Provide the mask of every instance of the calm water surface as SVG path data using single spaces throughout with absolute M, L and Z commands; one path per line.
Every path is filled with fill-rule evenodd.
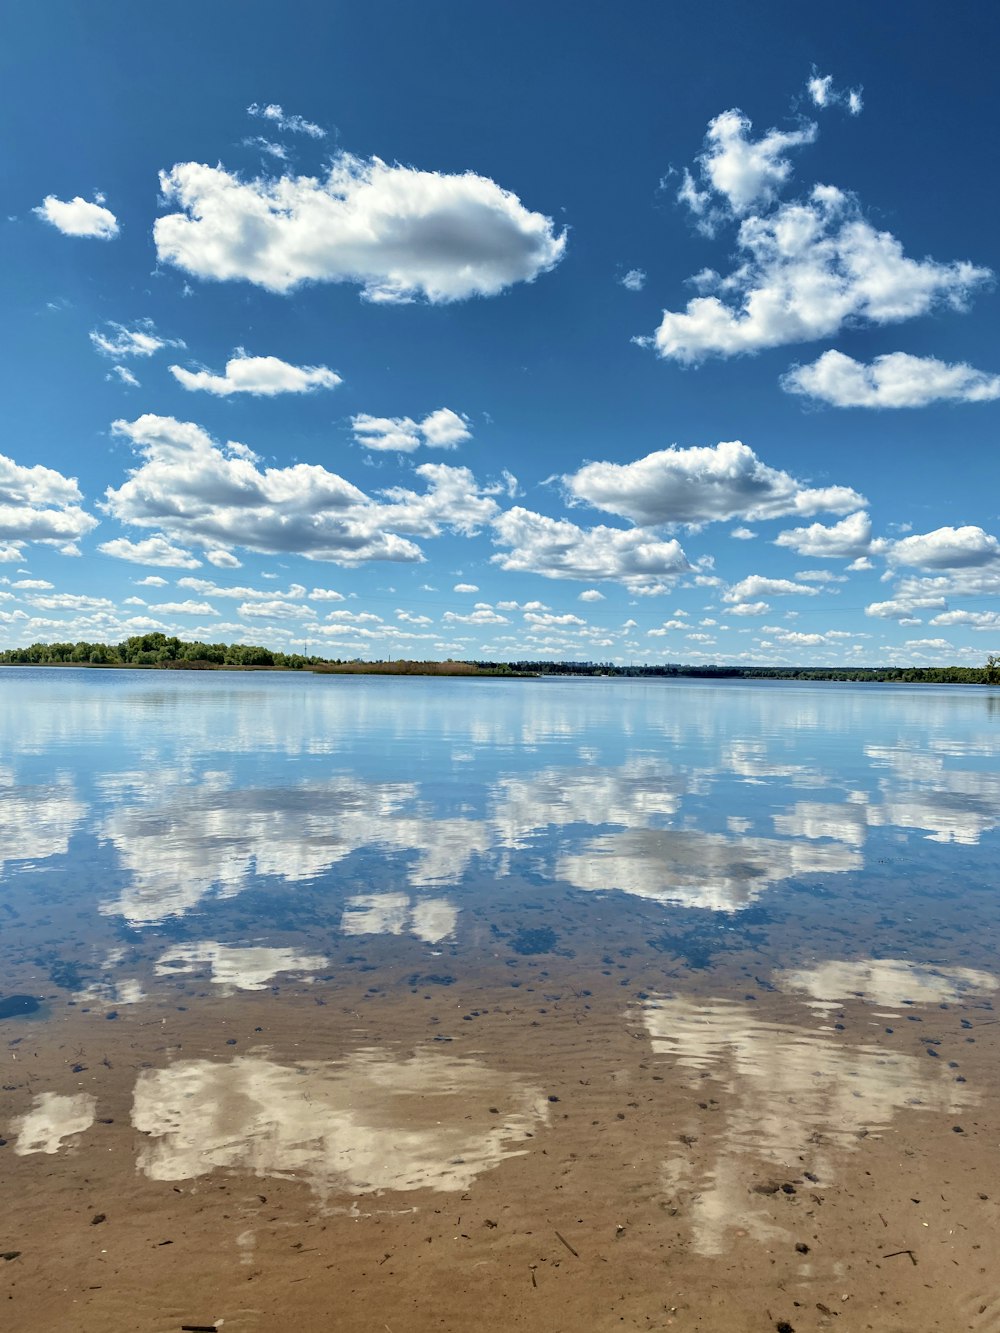
M 74 1057 L 65 1033 L 127 1026 L 131 1052 L 125 1118 L 135 1135 L 129 1166 L 143 1181 L 194 1181 L 218 1170 L 297 1181 L 330 1211 L 357 1199 L 464 1190 L 558 1130 L 566 1093 L 549 1094 L 568 1022 L 589 1027 L 587 1059 L 638 1057 L 642 1076 L 695 1092 L 710 1127 L 680 1134 L 675 1111 L 657 1128 L 647 1187 L 695 1257 L 722 1256 L 735 1237 L 766 1245 L 785 1235 L 770 1180 L 833 1181 L 872 1132 L 982 1112 L 993 1097 L 967 1068 L 973 1026 L 993 1022 L 1000 854 L 1000 695 L 987 690 L 790 683 L 442 680 L 18 669 L 0 674 L 0 1036 L 58 1058 L 48 1082 L 6 1084 L 9 1140 L 19 1158 L 72 1161 L 102 1121 L 95 1052 Z M 317 1036 L 317 1006 L 329 1007 L 360 1034 L 328 1051 Z

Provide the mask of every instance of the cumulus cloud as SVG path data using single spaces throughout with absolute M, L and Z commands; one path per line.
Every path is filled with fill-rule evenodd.
M 184 601 L 174 601 L 150 605 L 147 610 L 166 615 L 176 614 L 205 616 L 210 615 L 214 616 L 220 613 L 208 603 L 188 599 Z
M 751 138 L 752 122 L 737 108 L 719 114 L 709 123 L 703 152 L 697 159 L 701 188 L 689 171 L 685 171 L 678 197 L 696 216 L 703 231 L 713 234 L 723 208 L 729 215 L 744 216 L 752 207 L 772 203 L 792 172 L 789 150 L 813 143 L 817 135 L 817 125 L 804 121 L 798 129 L 790 131 L 769 130 L 761 139 Z
M 627 271 L 619 280 L 621 285 L 630 291 L 637 292 L 643 290 L 646 282 L 646 274 L 644 270 L 636 268 Z
M 1000 541 L 977 526 L 951 527 L 946 526 L 925 534 L 916 534 L 892 543 L 885 556 L 890 565 L 948 569 L 958 569 L 1000 564 Z
M 479 591 L 479 586 L 469 583 L 457 583 L 452 590 L 459 593 L 474 593 Z
M 414 469 L 427 488 L 422 494 L 402 487 L 386 489 L 373 499 L 340 476 L 321 466 L 301 463 L 282 468 L 264 468 L 248 446 L 232 442 L 220 446 L 198 425 L 148 413 L 132 422 L 120 420 L 112 424 L 114 433 L 129 440 L 141 460 L 121 487 L 107 490 L 105 509 L 123 523 L 163 529 L 171 539 L 216 549 L 240 546 L 267 553 L 293 553 L 350 566 L 372 560 L 419 561 L 425 558 L 413 537 L 436 537 L 444 530 L 471 535 L 493 519 L 498 508 L 493 496 L 479 487 L 469 469 L 427 463 Z
M 639 593 L 656 593 L 668 590 L 680 575 L 692 571 L 686 556 L 678 541 L 652 538 L 640 530 L 623 530 L 600 526 L 585 530 L 566 520 L 556 520 L 517 506 L 501 514 L 493 523 L 494 539 L 498 546 L 510 548 L 490 558 L 506 571 L 536 573 L 548 578 L 619 582 Z
M 588 589 L 581 592 L 578 597 L 578 600 L 587 603 L 592 603 L 601 601 L 605 599 L 604 595 L 598 589 Z
M 730 616 L 753 617 L 765 614 L 771 609 L 769 603 L 761 601 L 753 602 L 739 602 L 726 608 L 726 614 Z
M 325 366 L 294 366 L 274 356 L 251 356 L 242 348 L 237 348 L 233 356 L 227 363 L 223 375 L 218 375 L 206 370 L 191 371 L 174 364 L 169 367 L 171 373 L 186 390 L 202 390 L 217 396 L 228 396 L 239 393 L 268 397 L 286 393 L 306 393 L 321 388 L 334 388 L 342 382 L 341 377 Z
M 780 532 L 775 540 L 776 545 L 789 548 L 802 555 L 818 558 L 837 558 L 856 559 L 865 557 L 872 552 L 884 549 L 887 543 L 881 539 L 873 540 L 871 519 L 865 511 L 859 511 L 846 517 L 838 523 L 828 526 L 819 523 Z
M 472 437 L 467 418 L 447 408 L 439 408 L 418 422 L 409 417 L 391 418 L 359 414 L 352 417 L 352 426 L 356 441 L 366 448 L 377 451 L 413 452 L 423 444 L 432 447 L 452 449 Z
M 1000 630 L 1000 613 L 994 611 L 982 612 L 963 611 L 962 610 L 945 612 L 933 617 L 929 623 L 935 626 L 960 626 L 982 631 Z
M 834 84 L 832 75 L 820 76 L 814 67 L 806 86 L 807 93 L 814 106 L 821 109 L 836 106 L 844 108 L 852 117 L 860 114 L 863 109 L 863 90 L 860 86 L 856 88 L 837 88 Z
M 127 538 L 117 538 L 100 544 L 98 550 L 107 555 L 135 563 L 163 567 L 186 568 L 195 568 L 200 566 L 202 562 L 187 551 L 173 544 L 160 533 L 135 543 Z
M 766 466 L 747 445 L 735 440 L 713 446 L 664 449 L 627 464 L 592 462 L 562 480 L 571 496 L 604 510 L 626 517 L 641 526 L 669 523 L 698 524 L 741 517 L 752 521 L 792 514 L 806 515 L 821 511 L 842 512 L 864 503 L 863 497 L 847 487 L 809 488 L 786 472 Z
M 97 520 L 81 508 L 82 496 L 77 481 L 43 465 L 22 466 L 9 457 L 0 454 L 0 540 L 6 552 L 1 558 L 5 561 L 21 560 L 20 545 L 25 542 L 36 541 L 63 547 L 91 531 L 97 524 Z
M 816 186 L 805 200 L 783 203 L 767 214 L 749 214 L 741 221 L 737 237 L 740 264 L 726 279 L 709 271 L 699 275 L 700 294 L 690 300 L 683 311 L 666 311 L 651 341 L 660 357 L 693 364 L 711 356 L 730 356 L 832 336 L 846 325 L 895 323 L 925 314 L 940 304 L 962 310 L 975 289 L 991 279 L 991 270 L 965 262 L 940 263 L 932 259 L 915 260 L 905 256 L 901 243 L 890 232 L 877 230 L 863 217 L 855 199 L 832 186 Z
M 949 364 L 932 357 L 919 357 L 900 352 L 881 355 L 870 364 L 863 363 L 835 350 L 828 350 L 813 364 L 792 367 L 780 380 L 784 390 L 838 407 L 894 408 L 921 407 L 937 402 L 985 402 L 1000 399 L 1000 376 L 979 371 L 964 363 Z
M 287 176 L 246 180 L 222 168 L 191 162 L 177 164 L 160 175 L 162 198 L 180 209 L 155 221 L 154 236 L 159 259 L 204 279 L 248 281 L 282 294 L 310 281 L 355 282 L 369 301 L 396 303 L 424 299 L 434 304 L 496 294 L 518 281 L 530 281 L 559 263 L 567 240 L 549 217 L 527 210 L 516 196 L 484 176 L 423 171 L 342 153 L 335 158 L 324 178 Z
M 304 134 L 315 139 L 326 137 L 326 130 L 298 114 L 287 114 L 279 104 L 259 104 L 255 102 L 247 106 L 247 114 L 252 117 L 264 119 L 280 131 Z
M 237 608 L 237 614 L 243 618 L 269 620 L 298 620 L 315 618 L 316 612 L 304 604 L 280 600 L 269 601 L 249 601 L 242 604 Z
M 730 586 L 723 595 L 723 601 L 739 604 L 749 603 L 757 598 L 778 595 L 818 595 L 818 589 L 786 579 L 772 578 L 754 574 Z M 741 614 L 750 614 L 745 611 Z
M 39 218 L 52 225 L 64 235 L 109 240 L 119 235 L 119 224 L 113 212 L 104 206 L 104 197 L 98 194 L 94 203 L 77 196 L 69 201 L 63 201 L 52 195 L 47 195 L 42 204 L 32 210 Z
M 88 336 L 95 349 L 102 354 L 117 360 L 130 357 L 150 357 L 164 347 L 181 348 L 186 346 L 182 340 L 165 338 L 158 334 L 154 322 L 147 318 L 136 321 L 130 326 L 113 321 L 106 321 L 102 329 L 93 329 Z
M 944 611 L 946 604 L 944 597 L 906 597 L 900 598 L 869 604 L 865 609 L 865 615 L 875 618 L 903 620 L 912 623 L 919 623 L 911 619 L 917 611 Z

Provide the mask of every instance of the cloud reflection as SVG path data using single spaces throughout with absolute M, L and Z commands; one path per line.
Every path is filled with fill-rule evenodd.
M 322 1197 L 336 1191 L 357 1195 L 390 1190 L 465 1190 L 483 1172 L 524 1151 L 517 1147 L 548 1121 L 548 1105 L 540 1090 L 476 1061 L 425 1049 L 400 1059 L 383 1050 L 364 1049 L 339 1062 L 306 1061 L 291 1066 L 262 1055 L 243 1056 L 226 1063 L 199 1060 L 180 1061 L 162 1070 L 143 1070 L 136 1084 L 132 1117 L 133 1127 L 150 1138 L 138 1157 L 138 1169 L 155 1181 L 196 1178 L 217 1168 L 300 1180 Z

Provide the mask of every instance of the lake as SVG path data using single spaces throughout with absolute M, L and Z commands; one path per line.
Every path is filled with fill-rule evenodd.
M 0 1097 L 0 1163 L 8 1205 L 0 1233 L 5 1330 L 372 1330 L 477 1329 L 924 1330 L 1000 1328 L 998 1135 L 1000 691 L 975 688 L 657 680 L 468 680 L 11 668 L 0 673 L 0 1039 L 7 1068 Z

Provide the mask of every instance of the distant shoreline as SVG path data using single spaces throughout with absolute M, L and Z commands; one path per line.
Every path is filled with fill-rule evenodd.
M 540 661 L 523 660 L 500 662 L 473 659 L 368 661 L 357 658 L 346 660 L 272 650 L 259 644 L 188 642 L 158 631 L 131 637 L 118 644 L 79 642 L 36 643 L 22 648 L 0 650 L 0 666 L 33 666 L 88 667 L 117 670 L 127 669 L 201 671 L 306 671 L 314 674 L 442 677 L 453 678 L 541 678 L 548 677 L 730 679 L 768 679 L 866 682 L 1000 685 L 1000 656 L 990 654 L 983 667 L 815 666 L 745 666 L 718 664 L 688 665 L 677 663 L 616 665 L 608 662 Z

